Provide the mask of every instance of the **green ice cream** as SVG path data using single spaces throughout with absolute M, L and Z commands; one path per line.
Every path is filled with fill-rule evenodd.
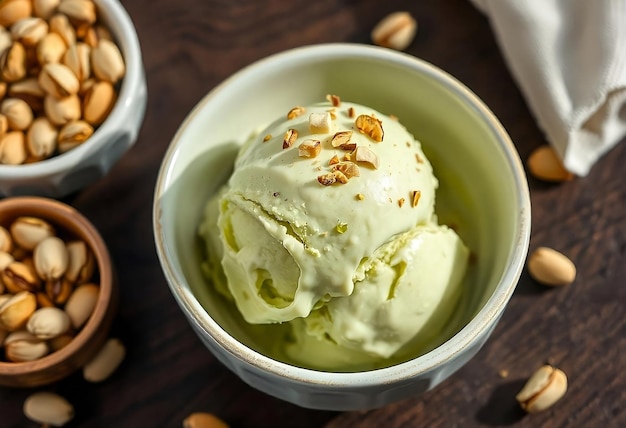
M 233 301 L 246 322 L 254 324 L 287 323 L 292 326 L 290 337 L 281 347 L 287 358 L 303 366 L 330 370 L 354 362 L 378 361 L 389 358 L 421 336 L 431 337 L 442 329 L 458 303 L 469 252 L 452 229 L 438 224 L 434 211 L 435 193 L 438 183 L 418 141 L 396 120 L 365 106 L 343 102 L 336 106 L 328 102 L 306 107 L 303 114 L 280 118 L 241 148 L 228 184 L 208 203 L 199 232 L 207 244 L 207 272 L 218 290 Z

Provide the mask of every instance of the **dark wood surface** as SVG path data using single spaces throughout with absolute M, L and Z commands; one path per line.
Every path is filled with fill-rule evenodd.
M 523 161 L 535 147 L 546 142 L 508 70 L 485 17 L 466 0 L 425 1 L 331 0 L 232 0 L 128 0 L 123 2 L 135 23 L 143 50 L 149 97 L 145 120 L 136 145 L 126 154 L 105 179 L 64 200 L 79 209 L 97 226 L 110 248 L 121 281 L 121 302 L 113 333 L 126 343 L 129 355 L 114 376 L 102 384 L 88 384 L 77 374 L 45 389 L 60 392 L 74 404 L 77 412 L 71 427 L 178 427 L 189 412 L 211 411 L 235 427 L 540 427 L 626 427 L 626 144 L 620 145 L 599 161 L 588 176 L 558 185 L 547 185 L 529 177 L 533 214 L 531 249 L 544 245 L 562 251 L 576 263 L 579 273 L 573 285 L 553 290 L 538 285 L 525 272 L 506 312 L 487 344 L 471 362 L 434 390 L 415 398 L 372 411 L 339 413 L 308 410 L 277 400 L 247 386 L 216 360 L 194 335 L 171 295 L 161 271 L 153 243 L 151 212 L 154 184 L 163 155 L 180 122 L 201 97 L 236 70 L 262 57 L 293 47 L 324 42 L 369 42 L 370 29 L 388 12 L 409 9 L 419 21 L 419 32 L 408 52 L 440 66 L 470 87 L 494 111 L 510 134 Z M 542 414 L 524 415 L 513 398 L 532 371 L 548 360 L 568 373 L 570 386 L 563 400 Z M 22 403 L 31 390 L 0 388 L 0 427 L 36 426 L 22 415 Z M 510 373 L 505 379 L 498 374 L 504 369 Z

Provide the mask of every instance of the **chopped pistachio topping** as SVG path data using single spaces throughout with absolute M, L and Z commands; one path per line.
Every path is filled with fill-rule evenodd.
M 376 142 L 381 142 L 383 139 L 384 133 L 381 121 L 375 117 L 371 115 L 364 115 L 364 114 L 357 117 L 355 121 L 355 124 L 358 130 L 362 133 L 369 136 L 371 138 Z

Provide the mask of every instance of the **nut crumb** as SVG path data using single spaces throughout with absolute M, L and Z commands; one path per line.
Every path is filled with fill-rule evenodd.
M 338 222 L 335 228 L 338 233 L 341 234 L 345 233 L 346 232 L 348 228 L 348 224 L 347 223 L 338 221 Z
M 418 163 L 420 164 L 424 163 L 424 161 L 422 157 L 417 153 L 416 152 L 415 156 Z
M 306 139 L 299 145 L 298 152 L 300 157 L 314 158 L 314 157 L 318 156 L 321 150 L 321 142 L 318 140 L 310 139 Z
M 297 130 L 293 129 L 289 129 L 285 134 L 283 139 L 283 143 L 282 145 L 283 149 L 285 149 L 291 147 L 297 138 L 298 134 Z
M 398 121 L 399 120 L 397 116 L 392 114 L 391 113 L 388 117 L 392 120 L 394 121 Z
M 328 165 L 334 165 L 340 162 L 338 157 L 339 156 L 335 155 L 329 160 Z
M 418 204 L 421 196 L 421 192 L 420 190 L 416 190 L 412 192 L 412 204 L 411 202 L 412 207 L 416 207 Z
M 356 195 L 356 199 L 360 201 L 365 199 L 365 196 L 361 193 L 357 193 Z
M 337 118 L 336 111 L 334 108 L 329 110 L 328 111 L 329 114 L 331 119 L 334 120 Z
M 332 173 L 326 173 L 328 174 L 324 174 L 317 177 L 317 181 L 321 184 L 325 186 L 329 186 L 333 184 L 337 181 L 335 175 Z
M 377 155 L 373 151 L 368 148 L 364 146 L 360 146 L 355 149 L 354 155 L 356 162 L 362 162 L 370 164 L 374 169 L 378 169 L 379 165 L 379 159 Z
M 352 153 L 347 153 L 343 156 L 342 160 L 345 161 L 352 161 Z
M 398 206 L 401 207 L 403 206 L 405 202 L 405 198 L 400 198 L 398 201 Z
M 263 141 L 264 142 L 265 142 L 269 141 L 272 137 L 272 135 L 270 134 L 268 134 L 264 136 Z
M 289 111 L 287 115 L 287 119 L 290 120 L 295 118 L 301 115 L 305 112 L 305 108 L 300 106 L 296 106 Z
M 353 118 L 355 117 L 355 111 L 353 107 L 349 107 L 347 112 L 348 116 L 348 117 Z
M 362 133 L 369 136 L 371 138 L 376 142 L 382 142 L 384 137 L 384 131 L 382 126 L 382 122 L 377 118 L 371 115 L 362 114 L 356 118 L 355 124 L 358 130 Z
M 334 107 L 339 107 L 341 103 L 341 100 L 339 96 L 331 94 L 327 94 L 326 98 L 333 106 Z
M 331 140 L 331 145 L 336 148 L 339 148 L 345 150 L 353 150 L 356 148 L 356 144 L 350 142 L 353 132 L 351 131 L 342 131 L 334 134 Z
M 360 176 L 360 171 L 358 165 L 352 162 L 348 161 L 344 161 L 337 164 L 333 167 L 333 171 L 339 171 L 345 175 L 348 179 L 354 177 Z

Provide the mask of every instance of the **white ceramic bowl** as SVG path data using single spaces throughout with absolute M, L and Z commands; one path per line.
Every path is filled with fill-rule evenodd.
M 240 71 L 209 93 L 189 115 L 175 136 L 164 158 L 156 185 L 154 204 L 154 232 L 159 259 L 172 293 L 198 336 L 219 360 L 249 384 L 269 394 L 305 407 L 340 410 L 373 408 L 426 391 L 441 382 L 473 357 L 492 332 L 516 286 L 527 254 L 530 231 L 530 203 L 525 174 L 515 148 L 499 122 L 477 97 L 459 82 L 434 66 L 408 55 L 376 47 L 352 44 L 331 44 L 299 48 L 269 57 Z M 272 359 L 257 343 L 253 329 L 248 328 L 235 311 L 213 292 L 203 277 L 200 268 L 201 253 L 196 231 L 205 202 L 229 175 L 234 154 L 250 133 L 284 114 L 295 105 L 305 105 L 322 100 L 330 93 L 338 95 L 344 100 L 364 104 L 384 113 L 395 114 L 422 143 L 440 181 L 437 197 L 437 211 L 442 222 L 456 224 L 461 236 L 477 257 L 466 280 L 467 288 L 459 326 L 444 343 L 423 355 L 416 355 L 392 366 L 367 372 L 335 373 L 305 369 Z
M 119 159 L 135 142 L 143 120 L 147 99 L 147 90 L 140 45 L 133 23 L 120 2 L 116 0 L 95 0 L 99 17 L 112 33 L 124 57 L 126 68 L 126 73 L 122 81 L 116 104 L 107 118 L 85 143 L 65 153 L 40 162 L 23 165 L 0 165 L 0 196 L 35 195 L 58 198 L 83 188 L 103 177 Z

